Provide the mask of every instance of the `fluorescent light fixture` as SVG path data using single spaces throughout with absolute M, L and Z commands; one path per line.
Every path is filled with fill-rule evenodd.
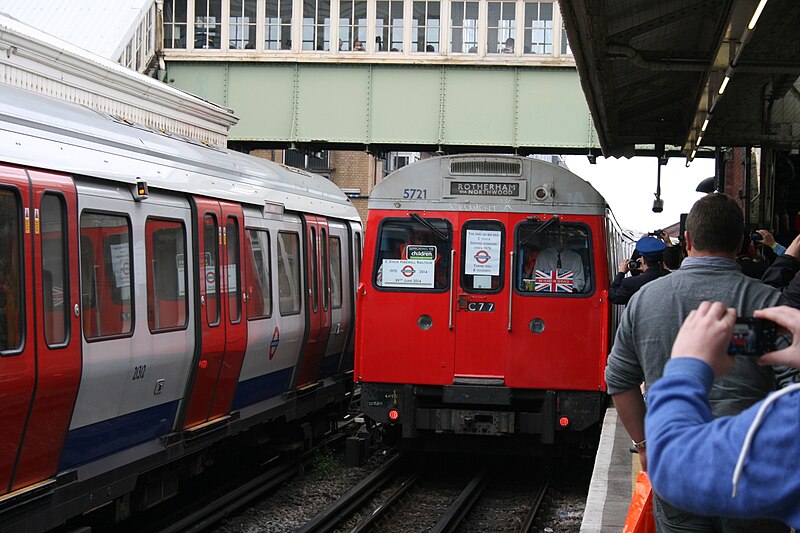
M 768 0 L 760 0 L 760 1 L 748 25 L 748 29 L 752 31 L 755 27 L 758 20 Z
M 696 142 L 696 146 L 699 146 L 701 144 L 703 136 L 701 135 L 697 137 Z
M 694 150 L 692 150 L 690 157 L 690 161 L 694 159 L 696 155 L 697 151 L 695 148 Z
M 718 94 L 721 95 L 723 94 L 730 80 L 730 77 L 726 75 L 718 91 Z
M 708 118 L 706 118 L 701 128 L 701 132 L 705 132 L 708 126 L 710 119 Z

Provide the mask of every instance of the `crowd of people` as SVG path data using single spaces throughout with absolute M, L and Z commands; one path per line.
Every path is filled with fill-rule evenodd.
M 800 311 L 789 306 L 800 307 L 800 236 L 786 248 L 780 247 L 766 229 L 745 236 L 743 212 L 731 197 L 717 193 L 699 199 L 686 218 L 684 260 L 666 267 L 665 252 L 672 247 L 661 235 L 649 235 L 637 242 L 638 265 L 628 258 L 620 267 L 609 295 L 610 301 L 626 304 L 606 368 L 607 389 L 637 452 L 643 469 L 649 471 L 655 495 L 653 503 L 658 532 L 756 532 L 789 531 L 789 527 L 800 527 L 800 479 L 794 477 L 800 458 L 794 439 L 800 423 L 800 385 L 795 385 L 800 367 Z M 771 320 L 781 326 L 781 343 L 761 357 L 727 355 L 737 317 L 755 317 Z M 753 241 L 775 257 L 772 263 L 755 256 Z M 638 276 L 625 276 L 636 266 L 642 271 Z

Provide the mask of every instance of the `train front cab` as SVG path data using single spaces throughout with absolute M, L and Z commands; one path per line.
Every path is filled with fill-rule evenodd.
M 548 445 L 559 441 L 576 442 L 601 419 L 605 404 L 603 373 L 609 341 L 608 258 L 605 242 L 608 221 L 601 215 L 528 215 L 520 213 L 403 212 L 370 211 L 367 236 L 364 268 L 359 293 L 356 375 L 362 386 L 362 408 L 371 419 L 401 428 L 405 443 L 421 447 L 431 443 L 433 433 L 442 443 L 448 435 L 515 436 L 526 451 L 531 443 Z M 549 249 L 559 266 L 547 266 L 542 252 Z

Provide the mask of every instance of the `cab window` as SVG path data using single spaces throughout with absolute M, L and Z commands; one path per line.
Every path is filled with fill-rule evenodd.
M 593 289 L 590 255 L 591 248 L 590 231 L 586 225 L 575 223 L 562 223 L 556 220 L 526 222 L 518 225 L 515 239 L 516 289 L 520 292 L 535 295 L 560 295 L 565 296 L 590 293 Z
M 396 290 L 446 290 L 449 285 L 452 232 L 450 223 L 444 219 L 411 217 L 404 219 L 386 219 L 379 228 L 377 261 L 374 267 L 373 280 L 377 287 Z
M 502 289 L 505 249 L 504 227 L 499 221 L 476 221 L 465 222 L 462 229 L 462 236 L 461 285 L 464 290 L 475 293 L 490 293 L 497 292 Z

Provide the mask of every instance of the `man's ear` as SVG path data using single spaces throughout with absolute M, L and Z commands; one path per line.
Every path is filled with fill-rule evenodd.
M 690 233 L 687 231 L 684 232 L 685 244 L 687 252 L 693 248 Z

